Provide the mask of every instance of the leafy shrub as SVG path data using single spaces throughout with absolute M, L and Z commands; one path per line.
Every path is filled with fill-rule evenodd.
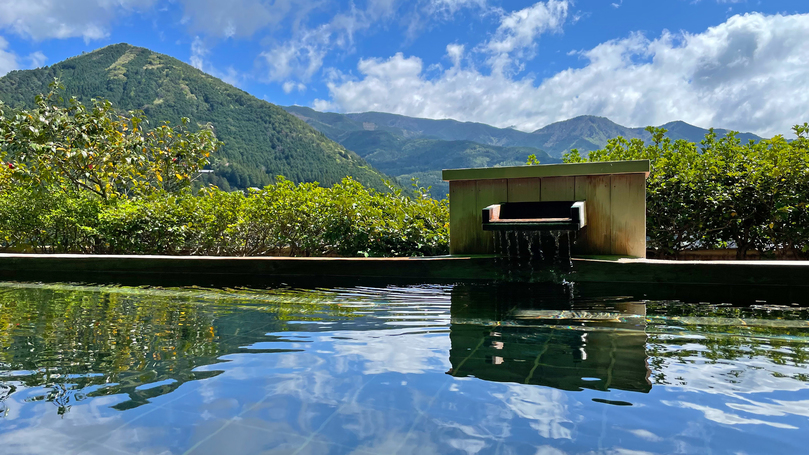
M 664 137 L 666 129 L 648 128 L 654 139 L 650 145 L 638 139 L 628 141 L 623 138 L 611 139 L 604 149 L 592 152 L 585 159 L 575 150 L 565 156 L 565 162 L 600 161 L 647 159 L 651 161 L 652 170 L 647 183 L 647 233 L 650 247 L 665 255 L 675 256 L 681 251 L 691 249 L 737 247 L 737 258 L 743 258 L 752 249 L 768 254 L 778 253 L 805 257 L 809 251 L 809 123 L 794 128 L 797 139 L 790 142 L 781 137 L 743 144 L 732 134 L 718 140 L 712 130 L 699 145 L 681 140 L 674 142 Z
M 225 192 L 212 187 L 203 189 L 197 196 L 188 191 L 177 193 L 158 191 L 136 198 L 116 198 L 105 200 L 89 191 L 77 194 L 45 191 L 28 187 L 14 187 L 0 194 L 0 247 L 43 252 L 126 254 L 265 255 L 323 256 L 328 255 L 355 256 L 411 256 L 445 254 L 448 250 L 448 202 L 430 199 L 425 188 L 418 189 L 416 198 L 411 198 L 394 189 L 385 193 L 366 188 L 350 177 L 328 189 L 313 183 L 296 184 L 280 177 L 276 184 L 244 192 Z
M 119 114 L 106 100 L 94 100 L 89 108 L 74 99 L 60 100 L 57 81 L 48 95 L 37 97 L 35 109 L 14 111 L 0 107 L 0 248 L 39 252 L 135 254 L 261 255 L 282 254 L 301 256 L 345 255 L 382 256 L 438 254 L 447 252 L 448 224 L 448 204 L 430 199 L 426 189 L 420 188 L 412 199 L 388 184 L 387 193 L 367 188 L 350 177 L 328 189 L 313 183 L 296 184 L 283 178 L 265 188 L 229 193 L 210 186 L 193 196 L 190 183 L 220 144 L 208 127 L 193 133 L 186 130 L 187 119 L 178 128 L 163 124 L 146 131 L 146 119 L 140 113 Z

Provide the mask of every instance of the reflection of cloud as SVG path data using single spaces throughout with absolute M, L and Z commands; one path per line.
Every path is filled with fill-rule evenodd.
M 743 363 L 734 362 L 711 363 L 705 359 L 695 357 L 696 363 L 668 363 L 661 372 L 680 390 L 730 396 L 739 398 L 744 395 L 759 393 L 770 393 L 775 391 L 792 392 L 809 389 L 809 384 L 794 379 L 788 376 L 805 372 L 804 368 L 785 365 L 775 365 L 768 359 L 758 358 L 747 360 Z M 773 375 L 773 369 L 778 372 L 780 377 Z M 695 345 L 696 349 L 705 349 L 700 345 Z
M 387 372 L 410 373 L 423 373 L 430 370 L 446 370 L 451 367 L 447 354 L 450 348 L 450 339 L 445 334 L 425 335 L 423 328 L 358 332 L 350 332 L 345 335 L 351 340 L 334 340 L 333 348 L 338 356 L 357 356 L 365 361 L 364 374 L 378 374 Z
M 566 402 L 567 396 L 559 390 L 522 385 L 506 385 L 507 391 L 502 394 L 492 394 L 504 402 L 508 408 L 520 417 L 529 421 L 529 425 L 540 433 L 541 437 L 553 439 L 572 439 L 571 430 L 563 425 L 573 422 L 567 417 L 568 413 Z
M 631 450 L 622 448 L 615 448 L 605 451 L 600 451 L 596 453 L 604 455 L 654 455 L 650 452 L 644 451 Z M 591 454 L 595 454 L 595 452 L 590 452 Z
M 547 446 L 542 446 L 537 448 L 537 451 L 535 455 L 566 455 L 566 452 L 563 451 L 559 449 L 549 446 L 545 445 Z
M 29 406 L 24 414 L 19 412 L 23 405 L 28 405 L 11 397 L 7 401 L 10 412 L 3 420 L 5 427 L 1 427 L 5 432 L 0 434 L 0 446 L 4 453 L 25 455 L 48 454 L 70 452 L 79 445 L 97 436 L 101 432 L 108 431 L 120 425 L 122 415 L 117 413 L 110 415 L 109 408 L 122 401 L 125 396 L 116 396 L 96 397 L 80 405 L 74 405 L 64 418 L 58 415 L 55 406 L 50 406 L 43 402 L 41 406 Z M 19 395 L 25 395 L 26 389 L 18 390 Z
M 468 454 L 475 454 L 480 452 L 486 445 L 484 441 L 475 439 L 448 439 L 447 444 L 455 449 L 465 452 Z
M 752 424 L 765 425 L 777 428 L 788 429 L 799 429 L 793 426 L 774 422 L 769 422 L 756 419 L 748 419 L 735 414 L 727 413 L 721 410 L 709 407 L 681 401 L 665 401 L 665 400 L 660 403 L 670 406 L 696 410 L 702 412 L 706 419 L 722 424 L 729 425 L 743 425 Z
M 750 404 L 728 403 L 727 406 L 733 409 L 758 415 L 773 416 L 783 416 L 788 414 L 809 417 L 809 400 L 795 401 L 789 401 L 773 400 L 773 403 L 762 403 L 751 400 L 747 400 Z
M 632 434 L 641 439 L 652 442 L 659 442 L 664 439 L 647 430 L 643 429 L 627 429 L 626 431 Z

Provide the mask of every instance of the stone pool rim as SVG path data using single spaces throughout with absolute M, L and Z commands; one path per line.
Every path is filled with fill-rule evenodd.
M 496 255 L 480 255 L 379 258 L 345 257 L 271 257 L 128 255 L 44 254 L 0 253 L 0 280 L 14 280 L 20 277 L 40 277 L 51 282 L 58 275 L 69 276 L 78 274 L 142 276 L 146 285 L 150 276 L 172 274 L 190 276 L 317 277 L 394 278 L 418 282 L 429 282 L 433 280 L 482 281 L 495 281 L 502 278 Z M 597 256 L 572 257 L 573 269 L 571 279 L 576 282 L 654 283 L 664 284 L 703 284 L 781 286 L 809 287 L 809 261 L 686 261 Z

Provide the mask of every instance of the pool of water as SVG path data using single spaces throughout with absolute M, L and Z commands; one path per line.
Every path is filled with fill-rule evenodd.
M 805 453 L 809 435 L 809 310 L 792 305 L 765 304 L 745 306 L 638 300 L 607 296 L 585 298 L 568 286 L 467 285 L 301 289 L 283 287 L 269 290 L 49 285 L 0 282 L 0 452 L 5 454 L 64 453 L 185 453 L 202 454 L 289 453 L 468 454 Z

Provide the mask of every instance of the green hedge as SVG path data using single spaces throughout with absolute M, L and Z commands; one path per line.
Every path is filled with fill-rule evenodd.
M 160 191 L 138 198 L 117 198 L 106 201 L 88 192 L 76 193 L 45 191 L 30 187 L 17 187 L 0 193 L 0 246 L 7 250 L 41 252 L 112 254 L 274 255 L 315 256 L 333 255 L 348 256 L 413 256 L 446 254 L 448 250 L 448 202 L 430 199 L 422 188 L 413 199 L 394 190 L 384 193 L 365 188 L 350 177 L 328 189 L 313 183 L 296 184 L 280 177 L 276 184 L 244 192 L 227 192 L 208 187 L 195 196 L 189 191 L 174 194 Z
M 654 140 L 649 145 L 638 139 L 629 141 L 623 138 L 612 139 L 604 149 L 592 152 L 584 159 L 576 150 L 564 156 L 566 162 L 650 159 L 652 169 L 647 185 L 647 232 L 650 248 L 656 249 L 661 256 L 676 256 L 683 250 L 736 247 L 738 259 L 745 257 L 748 251 L 756 250 L 771 256 L 806 257 L 809 252 L 809 123 L 793 128 L 797 138 L 790 142 L 780 136 L 757 142 L 742 143 L 732 134 L 719 140 L 712 130 L 700 144 L 665 138 L 666 129 L 649 128 Z

